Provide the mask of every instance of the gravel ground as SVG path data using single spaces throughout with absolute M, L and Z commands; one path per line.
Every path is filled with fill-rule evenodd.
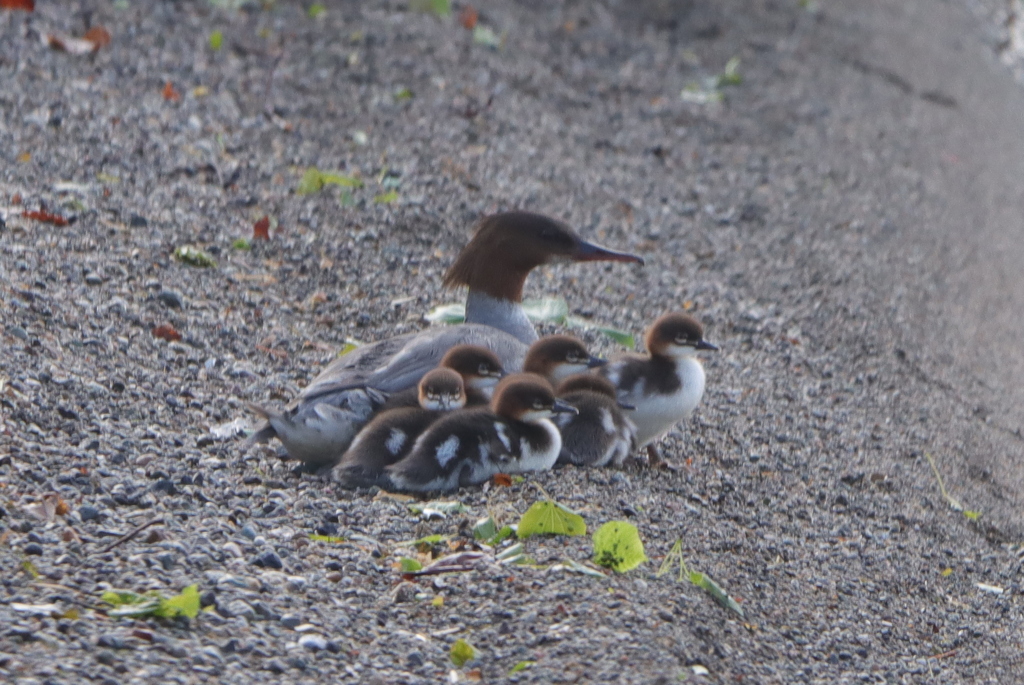
M 43 3 L 34 14 L 0 12 L 0 198 L 6 223 L 0 230 L 0 676 L 11 682 L 306 682 L 429 683 L 456 679 L 542 683 L 795 682 L 1006 683 L 1024 679 L 1021 576 L 1010 544 L 1021 540 L 1022 472 L 1019 280 L 1011 269 L 1020 249 L 1021 96 L 983 25 L 952 3 L 866 1 L 853 10 L 780 1 L 648 2 L 481 2 L 479 19 L 503 41 L 497 50 L 478 43 L 456 19 L 409 11 L 405 2 L 338 3 L 313 20 L 296 2 L 218 10 L 203 3 Z M 439 291 L 439 280 L 478 216 L 513 206 L 550 213 L 609 246 L 642 253 L 648 266 L 568 266 L 539 270 L 528 284 L 528 296 L 564 294 L 575 312 L 636 333 L 667 309 L 691 308 L 723 352 L 707 357 L 708 391 L 694 421 L 669 435 L 665 452 L 681 469 L 656 473 L 566 469 L 511 486 L 458 493 L 468 512 L 425 522 L 399 500 L 343 491 L 322 478 L 296 474 L 268 446 L 245 450 L 235 428 L 255 425 L 243 403 L 284 404 L 351 339 L 371 340 L 424 327 L 423 313 L 460 295 Z M 638 526 L 651 562 L 603 581 L 551 566 L 592 556 L 590 537 L 529 539 L 524 546 L 542 568 L 501 565 L 488 554 L 468 572 L 405 581 L 394 565 L 403 541 L 440 533 L 458 543 L 481 515 L 513 523 L 540 495 L 536 484 L 583 515 L 590 529 L 623 518 Z M 209 609 L 193 620 L 111 619 L 99 597 L 110 588 L 173 594 L 195 583 Z M 743 620 L 685 581 L 654 573 L 677 538 L 691 567 L 711 576 L 743 604 Z M 58 53 L 40 39 L 54 30 L 80 36 L 89 24 L 106 26 L 114 40 L 91 56 Z M 335 186 L 305 197 L 294 191 L 309 166 L 366 179 L 343 202 Z M 684 102 L 680 90 L 718 75 L 738 55 L 743 83 L 721 88 L 722 102 Z M 973 521 L 944 501 L 925 455 L 933 453 L 951 494 L 982 516 Z M 208 251 L 216 268 L 189 267 L 172 256 L 184 244 Z M 234 249 L 264 214 L 275 218 L 270 240 Z M 459 637 L 479 648 L 479 658 L 455 669 L 447 653 Z M 59 227 L 20 216 L 43 207 L 76 219 Z M 614 355 L 613 342 L 588 332 L 594 350 Z M 165 324 L 182 336 L 169 343 L 152 332 Z M 33 616 L 13 604 L 57 606 Z M 208 45 L 212 29 L 224 32 L 219 52 Z M 311 533 L 343 537 L 341 544 L 310 540 Z M 52 512 L 55 494 L 70 511 Z M 396 202 L 373 201 L 394 188 Z

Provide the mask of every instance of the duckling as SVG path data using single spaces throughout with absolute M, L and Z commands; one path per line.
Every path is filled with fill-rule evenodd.
M 582 342 L 577 338 L 567 335 L 551 335 L 538 340 L 531 345 L 524 358 L 523 371 L 540 375 L 556 385 L 568 377 L 606 364 L 607 360 L 591 355 Z
M 624 407 L 617 402 L 615 387 L 605 378 L 592 374 L 577 374 L 567 378 L 559 384 L 556 394 L 559 398 L 578 409 L 578 415 L 561 414 L 554 418 L 562 437 L 562 447 L 558 463 L 598 467 L 609 466 L 622 467 L 626 459 L 633 455 L 637 448 L 636 427 L 622 409 L 633 409 L 628 405 Z
M 648 355 L 629 355 L 612 361 L 597 371 L 615 386 L 619 400 L 637 407 L 630 417 L 637 429 L 637 445 L 647 448 L 650 466 L 661 466 L 663 461 L 654 443 L 679 422 L 689 417 L 701 400 L 705 385 L 705 371 L 695 355 L 698 351 L 719 349 L 705 340 L 701 324 L 689 315 L 681 313 L 668 313 L 656 320 L 646 333 L 645 339 Z
M 418 438 L 410 454 L 385 470 L 393 489 L 421 493 L 456 490 L 460 486 L 481 484 L 498 473 L 517 473 L 550 469 L 555 464 L 561 449 L 561 436 L 550 418 L 561 413 L 576 413 L 576 409 L 556 398 L 550 384 L 543 378 L 534 374 L 521 373 L 508 376 L 498 384 L 489 410 L 481 408 L 452 413 L 440 419 Z
M 451 369 L 461 375 L 465 390 L 467 407 L 486 406 L 492 398 L 494 388 L 505 373 L 501 363 L 496 354 L 484 347 L 477 345 L 457 345 L 449 350 L 441 359 L 439 367 Z M 383 406 L 381 411 L 404 407 L 419 407 L 419 391 L 415 388 L 409 388 L 392 394 Z
M 402 459 L 412 448 L 417 437 L 446 412 L 461 409 L 466 405 L 467 399 L 462 376 L 452 369 L 443 367 L 428 372 L 421 380 L 418 386 L 418 407 L 401 407 L 381 412 L 357 434 L 333 472 L 333 478 L 347 487 L 369 487 L 378 483 L 386 467 Z

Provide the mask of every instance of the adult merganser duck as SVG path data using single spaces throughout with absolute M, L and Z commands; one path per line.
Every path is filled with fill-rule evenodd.
M 479 344 L 496 353 L 504 369 L 511 372 L 521 369 L 527 346 L 538 337 L 521 306 L 523 286 L 530 271 L 540 265 L 562 261 L 597 261 L 644 262 L 640 257 L 610 250 L 585 241 L 564 223 L 538 214 L 515 211 L 484 217 L 475 234 L 443 278 L 445 287 L 467 286 L 466 324 L 431 329 L 367 344 L 333 361 L 311 382 L 288 410 L 278 413 L 256 408 L 269 422 L 250 438 L 250 442 L 264 442 L 275 436 L 281 440 L 290 456 L 305 462 L 308 469 L 330 463 L 346 450 L 356 433 L 386 401 L 385 395 L 414 386 L 428 370 L 435 368 L 447 350 L 458 344 Z
M 502 377 L 506 375 L 500 361 L 495 354 L 488 349 L 477 345 L 457 345 L 449 350 L 442 358 L 439 367 L 453 370 L 461 376 L 464 385 L 466 397 L 465 407 L 486 406 L 492 399 L 494 388 Z M 380 411 L 404 407 L 416 407 L 421 405 L 420 393 L 417 388 L 408 388 L 390 396 Z
M 567 335 L 550 335 L 538 340 L 530 346 L 524 359 L 522 371 L 537 374 L 549 380 L 554 386 L 569 377 L 606 364 L 607 360 L 591 355 L 583 343 L 577 338 Z
M 467 397 L 462 376 L 451 368 L 440 367 L 427 373 L 421 380 L 417 387 L 418 403 L 416 407 L 402 407 L 380 412 L 360 430 L 334 470 L 333 477 L 347 487 L 369 487 L 378 483 L 386 467 L 399 461 L 411 451 L 417 437 L 446 412 L 466 407 Z
M 549 469 L 555 464 L 561 449 L 561 436 L 550 418 L 562 412 L 574 413 L 576 409 L 556 398 L 550 384 L 543 378 L 534 374 L 515 374 L 504 379 L 497 387 L 490 411 L 484 409 L 466 410 L 446 415 L 433 424 L 418 438 L 410 455 L 385 470 L 393 489 L 421 493 L 451 491 L 463 486 L 480 484 L 499 473 L 519 473 Z
M 701 400 L 705 385 L 705 371 L 694 355 L 701 350 L 718 350 L 718 347 L 704 340 L 702 325 L 691 316 L 681 313 L 668 313 L 656 320 L 646 333 L 645 339 L 648 355 L 629 355 L 612 361 L 597 370 L 598 374 L 606 378 L 615 386 L 619 400 L 636 408 L 629 417 L 636 426 L 638 446 L 647 447 L 650 466 L 660 466 L 663 462 L 654 443 L 678 422 L 689 417 Z
M 606 378 L 592 374 L 578 374 L 567 378 L 559 384 L 556 394 L 559 398 L 578 409 L 578 415 L 562 414 L 554 419 L 562 437 L 562 448 L 557 463 L 598 467 L 609 466 L 620 467 L 637 449 L 636 427 L 616 399 L 616 389 Z

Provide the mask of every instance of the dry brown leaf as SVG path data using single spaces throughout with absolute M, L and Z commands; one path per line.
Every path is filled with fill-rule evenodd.
M 181 340 L 182 336 L 174 327 L 168 324 L 163 324 L 152 329 L 152 335 L 170 342 Z
M 270 221 L 268 216 L 264 216 L 256 222 L 253 227 L 253 240 L 269 240 L 270 236 L 269 235 Z
M 0 0 L 0 9 L 15 10 L 21 10 L 30 12 L 34 11 L 34 0 Z
M 173 85 L 170 81 L 167 81 L 162 91 L 162 94 L 165 100 L 173 102 L 180 101 L 181 97 L 179 93 L 175 89 Z

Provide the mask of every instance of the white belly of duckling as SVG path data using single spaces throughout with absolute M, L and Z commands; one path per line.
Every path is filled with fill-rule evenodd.
M 698 360 L 689 357 L 683 359 L 677 364 L 678 374 L 682 381 L 681 387 L 672 394 L 646 394 L 642 380 L 625 400 L 635 406 L 637 410 L 626 413 L 636 426 L 638 446 L 642 447 L 660 438 L 677 423 L 688 418 L 699 404 L 704 392 L 705 382 L 705 374 L 702 366 Z
M 510 461 L 509 473 L 521 473 L 531 471 L 539 471 L 550 470 L 556 462 L 561 450 L 562 441 L 561 434 L 553 423 L 548 419 L 544 419 L 534 422 L 537 426 L 541 427 L 549 434 L 548 446 L 534 449 L 525 438 L 520 438 L 520 459 Z

